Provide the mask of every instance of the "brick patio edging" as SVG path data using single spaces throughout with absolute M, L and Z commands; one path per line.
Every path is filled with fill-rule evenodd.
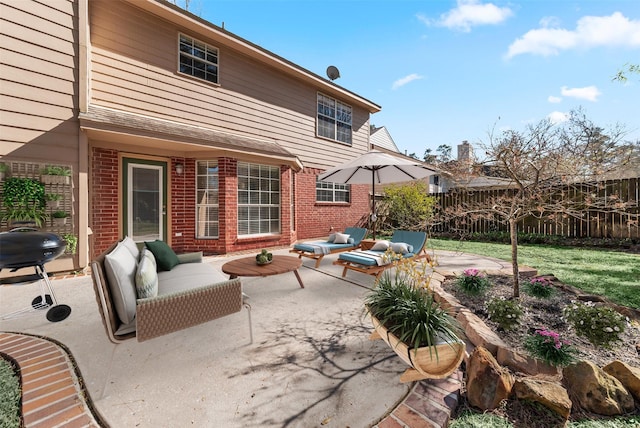
M 81 377 L 70 353 L 60 344 L 48 339 L 19 333 L 0 332 L 0 351 L 11 356 L 19 364 L 22 381 L 22 411 L 25 428 L 47 428 L 61 426 L 68 428 L 78 428 L 83 427 L 98 428 L 108 426 L 95 414 L 88 400 L 88 395 L 81 382 Z

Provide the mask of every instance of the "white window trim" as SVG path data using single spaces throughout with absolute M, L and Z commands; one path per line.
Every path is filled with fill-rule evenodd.
M 346 184 L 346 185 L 340 183 L 326 182 L 321 182 L 327 185 L 331 185 L 331 187 L 319 188 L 318 187 L 319 180 L 316 180 L 316 203 L 323 204 L 342 204 L 347 205 L 351 203 L 351 190 L 350 185 Z M 332 191 L 332 200 L 330 201 L 318 200 L 318 190 L 327 191 Z M 349 201 L 344 201 L 336 200 L 336 192 L 344 193 L 348 194 Z M 346 186 L 346 189 L 336 189 L 336 185 L 342 185 Z
M 177 73 L 183 76 L 205 83 L 218 86 L 220 85 L 220 51 L 217 47 L 189 35 L 185 33 L 179 32 L 177 40 Z M 200 58 L 184 53 L 186 55 L 197 60 L 217 67 L 217 77 L 215 82 L 187 73 L 185 73 L 180 70 L 181 64 L 180 60 L 183 53 L 180 49 L 181 38 L 183 36 L 195 42 L 201 43 L 206 46 L 207 50 L 215 51 L 216 53 L 217 63 L 212 63 L 204 59 Z
M 280 175 L 280 168 L 276 166 L 249 162 L 239 161 L 238 165 L 247 163 L 249 172 L 251 171 L 251 165 L 256 165 L 262 167 L 262 166 L 276 169 L 278 173 L 278 204 L 244 203 L 240 203 L 240 197 L 238 194 L 237 205 L 238 214 L 237 223 L 237 233 L 238 239 L 242 239 L 269 236 L 279 236 L 282 232 L 282 212 L 281 208 L 282 204 L 282 183 Z M 240 207 L 256 207 L 260 208 L 262 207 L 277 208 L 278 212 L 278 221 L 279 227 L 277 232 L 267 232 L 247 234 L 241 234 L 240 231 L 240 214 L 239 216 Z M 238 186 L 240 185 L 240 175 L 238 171 L 237 175 L 238 179 Z M 238 187 L 237 192 L 239 193 L 242 190 Z M 246 176 L 251 179 L 251 175 Z
M 353 142 L 353 107 L 321 92 L 317 92 L 316 101 L 316 137 L 322 138 L 339 143 L 352 146 Z M 319 116 L 326 117 L 334 121 L 334 138 L 319 134 L 320 126 Z M 321 96 L 333 101 L 334 107 L 334 115 L 333 117 L 318 113 L 318 108 L 317 108 L 320 95 Z M 339 123 L 348 125 L 350 130 L 350 135 L 349 142 L 342 141 L 338 139 L 338 125 Z M 337 118 L 338 104 L 349 109 L 351 121 L 349 123 L 342 121 Z
M 200 189 L 198 186 L 198 177 L 202 176 L 198 173 L 198 169 L 199 163 L 203 162 L 207 162 L 207 164 L 212 164 L 214 163 L 219 167 L 217 160 L 196 160 L 196 171 L 195 194 L 196 203 L 195 212 L 196 217 L 195 220 L 195 231 L 196 239 L 219 239 L 220 233 L 220 213 L 219 209 L 220 199 L 220 188 L 216 189 L 218 193 L 218 204 L 203 204 L 199 203 L 198 198 L 198 190 L 212 190 L 210 189 Z M 218 217 L 217 221 L 218 225 L 218 234 L 214 236 L 212 235 L 200 235 L 198 227 L 199 220 L 198 219 L 198 212 L 200 207 L 206 207 L 204 208 L 214 207 L 218 209 Z M 218 171 L 218 184 L 219 182 L 220 173 Z M 208 222 L 208 219 L 203 221 Z

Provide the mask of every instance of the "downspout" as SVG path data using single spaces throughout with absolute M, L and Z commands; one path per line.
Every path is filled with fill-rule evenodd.
M 89 222 L 89 159 L 88 138 L 85 132 L 78 126 L 78 227 L 77 231 L 78 237 L 78 243 L 77 250 L 79 267 L 84 268 L 88 266 L 90 257 L 89 238 L 90 231 Z M 88 109 L 90 94 L 90 40 L 88 0 L 77 0 L 78 28 L 78 64 L 79 68 L 78 85 L 78 103 L 79 113 L 86 113 Z

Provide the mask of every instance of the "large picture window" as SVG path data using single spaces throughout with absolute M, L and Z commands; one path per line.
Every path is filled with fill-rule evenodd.
M 273 234 L 280 233 L 280 167 L 242 162 L 238 162 L 238 236 Z
M 350 185 L 322 181 L 316 180 L 316 202 L 331 202 L 350 203 Z
M 317 132 L 318 136 L 324 137 L 351 145 L 352 143 L 352 111 L 351 107 L 323 94 L 318 93 L 317 98 Z
M 219 173 L 217 161 L 197 161 L 196 167 L 196 238 L 215 238 L 219 237 Z
M 218 69 L 218 49 L 183 34 L 179 34 L 179 72 L 185 74 L 210 82 L 217 84 L 219 76 Z

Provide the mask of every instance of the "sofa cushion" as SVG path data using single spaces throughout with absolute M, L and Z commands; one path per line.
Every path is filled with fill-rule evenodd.
M 105 269 L 108 280 L 112 298 L 118 316 L 122 323 L 129 324 L 135 319 L 136 309 L 136 297 L 135 276 L 137 268 L 137 262 L 133 255 L 123 242 L 120 242 L 113 251 L 105 256 Z
M 158 275 L 153 258 L 153 256 L 149 251 L 149 255 L 142 257 L 138 265 L 135 277 L 136 293 L 139 299 L 158 296 Z
M 137 262 L 140 258 L 140 251 L 137 245 L 133 239 L 128 236 L 124 236 L 126 237 L 121 241 L 125 246 L 132 254 L 136 260 Z
M 145 245 L 153 254 L 156 260 L 158 271 L 169 271 L 179 264 L 180 262 L 175 252 L 163 241 L 159 240 L 153 241 L 146 241 Z
M 158 294 L 163 295 L 218 283 L 223 281 L 227 281 L 228 277 L 212 265 L 207 263 L 189 263 L 187 264 L 180 264 L 170 271 L 162 271 L 158 273 L 159 283 L 159 289 Z

